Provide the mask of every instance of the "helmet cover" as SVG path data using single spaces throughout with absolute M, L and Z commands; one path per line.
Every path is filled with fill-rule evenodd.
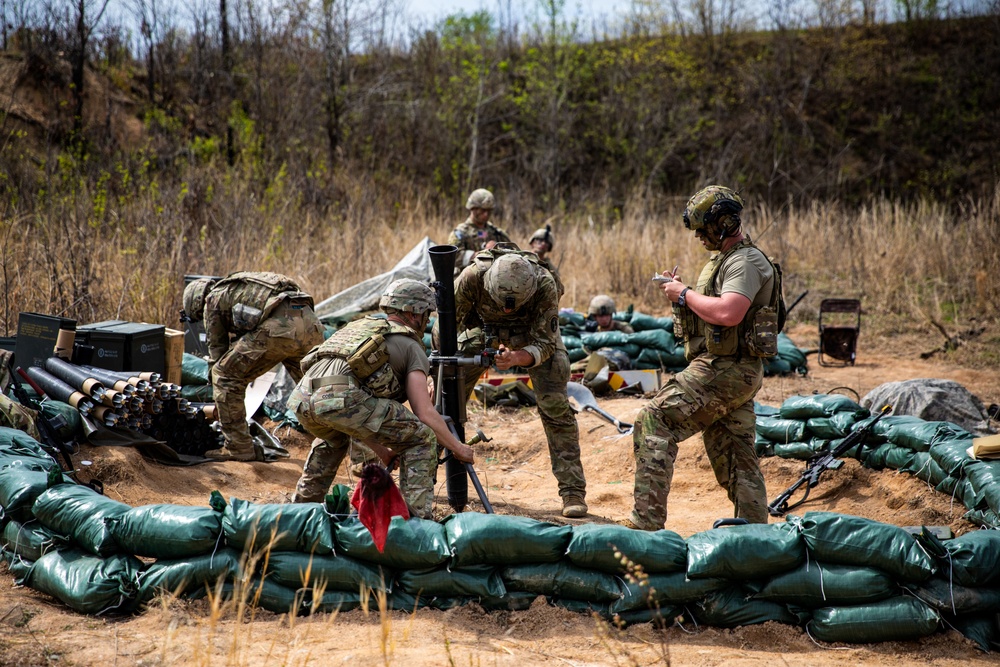
M 596 295 L 591 301 L 588 310 L 588 315 L 613 315 L 616 309 L 616 305 L 614 301 L 610 296 L 604 295 Z
M 490 210 L 495 207 L 495 200 L 493 195 L 489 190 L 483 189 L 475 189 L 469 196 L 466 204 L 466 208 L 471 210 L 476 208 Z
M 691 231 L 698 231 L 725 221 L 729 216 L 737 216 L 744 207 L 744 200 L 737 192 L 727 187 L 718 185 L 710 185 L 699 191 L 689 199 L 683 215 L 684 226 Z
M 537 286 L 535 267 L 526 259 L 519 254 L 509 253 L 496 258 L 484 274 L 484 286 L 493 300 L 504 308 L 510 310 L 516 310 L 525 304 L 535 293 Z
M 379 306 L 382 310 L 389 308 L 400 311 L 421 314 L 427 313 L 436 309 L 436 296 L 434 290 L 425 283 L 411 279 L 399 279 L 389 284 L 380 299 Z
M 203 315 L 205 300 L 207 295 L 216 282 L 216 279 L 204 278 L 200 278 L 189 283 L 184 290 L 182 300 L 182 305 L 186 314 L 194 323 L 203 320 Z

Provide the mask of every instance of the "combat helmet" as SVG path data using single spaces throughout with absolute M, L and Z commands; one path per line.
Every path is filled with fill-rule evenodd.
M 425 283 L 411 279 L 399 279 L 390 283 L 380 298 L 379 305 L 381 309 L 391 308 L 400 311 L 414 313 L 420 315 L 436 309 L 435 291 Z
M 516 310 L 525 304 L 535 293 L 537 286 L 535 267 L 526 259 L 517 253 L 511 253 L 502 255 L 494 260 L 484 275 L 484 285 L 491 298 L 499 305 L 508 310 Z
M 738 226 L 740 221 L 739 214 L 744 206 L 744 200 L 737 192 L 727 187 L 718 185 L 711 185 L 702 189 L 690 198 L 683 214 L 684 226 L 691 231 L 706 230 L 716 227 L 717 223 L 722 225 L 720 232 L 723 237 L 730 233 Z
M 189 283 L 185 288 L 182 299 L 182 304 L 185 312 L 192 322 L 202 321 L 205 302 L 205 298 L 217 281 L 211 278 L 200 278 Z
M 588 316 L 607 315 L 613 315 L 616 310 L 616 305 L 614 301 L 610 296 L 604 295 L 596 295 L 591 301 L 588 310 Z
M 538 239 L 548 244 L 550 252 L 554 246 L 554 240 L 551 231 L 551 225 L 547 224 L 544 227 L 536 230 L 529 239 L 529 245 Z
M 471 210 L 476 208 L 490 210 L 495 207 L 495 200 L 493 195 L 489 190 L 483 189 L 475 189 L 469 196 L 466 204 L 466 208 Z

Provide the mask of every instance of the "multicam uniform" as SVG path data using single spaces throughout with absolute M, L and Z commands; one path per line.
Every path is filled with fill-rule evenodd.
M 565 287 L 553 262 L 546 258 L 539 258 L 538 263 L 550 273 L 555 281 L 557 286 L 558 296 L 560 300 L 565 293 Z
M 400 465 L 400 482 L 401 492 L 415 514 L 424 518 L 432 518 L 434 477 L 437 464 L 437 440 L 432 430 L 401 403 L 406 400 L 406 377 L 412 371 L 430 372 L 422 337 L 406 326 L 370 316 L 348 324 L 308 355 L 301 363 L 305 374 L 288 401 L 288 406 L 296 415 L 303 427 L 316 438 L 296 487 L 294 502 L 321 501 L 329 489 L 353 438 L 363 442 L 380 444 L 397 451 L 404 449 Z M 388 361 L 363 380 L 359 379 L 346 360 L 360 347 L 376 335 L 384 337 Z
M 456 272 L 461 271 L 470 261 L 471 257 L 485 248 L 486 244 L 492 241 L 499 243 L 508 243 L 512 241 L 505 232 L 488 222 L 483 227 L 479 227 L 475 224 L 472 214 L 467 219 L 452 231 L 448 239 L 448 244 L 456 246 L 459 250 L 456 259 Z
M 774 269 L 762 252 L 747 239 L 710 259 L 700 275 L 695 291 L 712 297 L 735 291 L 751 300 L 751 306 L 742 323 L 731 328 L 707 324 L 686 307 L 675 309 L 676 334 L 684 339 L 689 367 L 674 376 L 640 412 L 635 421 L 634 448 L 636 463 L 633 522 L 640 528 L 651 530 L 663 528 L 667 517 L 667 502 L 679 443 L 699 432 L 703 432 L 703 441 L 716 477 L 734 505 L 736 515 L 753 523 L 766 523 L 768 515 L 765 486 L 754 448 L 755 428 L 754 399 L 763 381 L 763 363 L 746 345 L 746 328 L 757 308 L 772 304 L 775 288 Z
M 496 348 L 499 342 L 509 349 L 527 351 L 535 362 L 527 370 L 536 394 L 538 411 L 547 437 L 552 469 L 562 498 L 584 498 L 586 485 L 580 454 L 578 424 L 569 403 L 566 388 L 570 373 L 569 357 L 560 335 L 558 319 L 558 287 L 550 273 L 538 265 L 537 258 L 533 253 L 521 252 L 536 268 L 537 289 L 526 304 L 509 315 L 492 299 L 486 289 L 483 277 L 495 258 L 509 250 L 481 251 L 456 280 L 455 293 L 456 322 L 470 328 L 458 336 L 462 354 L 473 355 L 488 347 Z M 484 368 L 467 365 L 464 369 L 465 388 L 470 395 Z
M 267 272 L 236 272 L 217 282 L 205 297 L 204 322 L 210 358 L 214 399 L 217 405 L 217 414 L 229 449 L 240 452 L 253 451 L 253 444 L 248 430 L 244 400 L 247 385 L 281 362 L 293 379 L 298 380 L 302 375 L 299 364 L 304 355 L 323 340 L 323 330 L 314 313 L 312 297 L 301 291 L 293 281 L 279 274 Z M 230 336 L 238 337 L 231 345 Z

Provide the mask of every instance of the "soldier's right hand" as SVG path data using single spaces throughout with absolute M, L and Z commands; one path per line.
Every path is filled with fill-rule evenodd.
M 451 450 L 455 458 L 464 463 L 474 463 L 474 451 L 472 447 L 464 444 L 460 444 L 452 447 Z

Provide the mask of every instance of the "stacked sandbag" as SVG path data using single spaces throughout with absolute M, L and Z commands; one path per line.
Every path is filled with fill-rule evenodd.
M 619 331 L 592 331 L 593 325 L 589 326 L 585 315 L 569 310 L 562 310 L 559 316 L 561 335 L 570 357 L 571 362 L 583 359 L 593 352 L 604 349 L 618 352 L 629 359 L 631 369 L 660 369 L 670 372 L 677 372 L 684 369 L 689 364 L 685 358 L 683 344 L 674 337 L 673 317 L 654 317 L 639 312 L 627 311 L 615 313 L 613 319 L 629 324 L 635 332 L 630 334 Z M 778 356 L 765 361 L 765 375 L 781 375 L 796 372 L 802 374 L 807 372 L 806 356 L 785 334 L 778 334 Z
M 758 455 L 807 460 L 822 452 L 835 448 L 843 438 L 850 433 L 858 420 L 868 416 L 869 412 L 847 396 L 836 394 L 793 396 L 786 399 L 777 411 L 755 404 L 757 438 L 755 445 Z

